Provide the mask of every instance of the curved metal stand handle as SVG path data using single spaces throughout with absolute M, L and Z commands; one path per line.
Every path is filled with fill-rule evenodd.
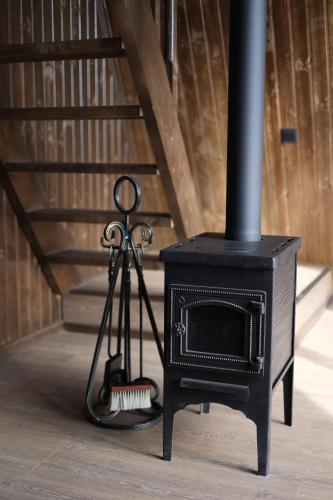
M 110 253 L 113 251 L 115 242 L 115 229 L 119 229 L 120 237 L 119 250 L 125 250 L 127 241 L 126 231 L 124 226 L 121 222 L 115 221 L 108 224 L 104 229 L 103 233 L 102 242 L 101 242 L 103 247 L 110 248 Z M 104 244 L 104 241 L 108 242 L 108 244 Z
M 141 200 L 141 190 L 139 185 L 134 177 L 125 175 L 126 176 L 122 176 L 116 181 L 113 194 L 115 204 L 118 210 L 126 216 L 128 216 L 133 213 L 137 210 L 140 204 Z M 134 200 L 133 204 L 129 209 L 125 208 L 120 199 L 120 187 L 124 182 L 128 182 L 132 186 L 134 195 Z
M 138 222 L 132 226 L 129 232 L 129 237 L 131 248 L 136 251 L 137 251 L 138 247 L 142 249 L 151 245 L 153 236 L 153 230 L 151 226 L 147 223 L 143 222 Z M 141 228 L 141 242 L 138 244 L 136 244 L 134 239 L 135 233 L 138 228 Z

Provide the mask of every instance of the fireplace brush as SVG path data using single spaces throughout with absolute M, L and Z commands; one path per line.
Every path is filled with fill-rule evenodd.
M 140 252 L 152 243 L 153 229 L 146 223 L 140 222 L 130 226 L 129 216 L 138 209 L 141 197 L 140 187 L 133 177 L 123 176 L 117 180 L 114 190 L 114 199 L 116 207 L 124 216 L 123 222 L 113 221 L 105 227 L 101 244 L 109 249 L 108 272 L 108 291 L 103 314 L 97 338 L 96 346 L 88 381 L 86 396 L 86 406 L 88 417 L 93 423 L 106 427 L 122 429 L 136 429 L 148 427 L 161 419 L 162 415 L 162 408 L 156 400 L 159 394 L 159 389 L 157 384 L 153 379 L 145 377 L 143 371 L 143 303 L 145 304 L 154 338 L 162 364 L 163 364 L 163 351 L 144 279 Z M 131 344 L 131 320 L 130 315 L 131 293 L 131 267 L 133 263 L 138 282 L 139 322 L 139 377 L 132 379 Z M 105 364 L 103 383 L 99 391 L 98 402 L 93 402 L 93 391 L 95 383 L 97 367 L 105 333 L 107 334 L 107 350 L 108 358 Z M 112 335 L 113 302 L 117 280 L 119 273 L 120 277 L 118 320 L 116 336 L 116 347 L 114 355 L 111 347 Z M 120 187 L 126 181 L 133 187 L 134 201 L 132 208 L 125 209 L 120 200 Z M 122 423 L 114 420 L 121 412 L 125 412 L 131 410 L 136 410 L 140 412 L 142 417 L 139 421 Z M 139 229 L 141 234 L 141 243 L 136 243 L 134 238 Z M 116 230 L 119 234 L 120 241 L 117 246 L 115 239 Z

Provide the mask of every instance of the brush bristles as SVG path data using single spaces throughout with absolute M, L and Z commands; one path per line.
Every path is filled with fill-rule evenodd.
M 115 387 L 117 386 L 111 388 L 111 400 L 110 409 L 111 411 L 122 410 L 129 410 L 149 408 L 151 407 L 150 392 L 151 388 L 150 385 L 143 385 L 137 386 L 133 385 L 125 387 L 127 386 Z

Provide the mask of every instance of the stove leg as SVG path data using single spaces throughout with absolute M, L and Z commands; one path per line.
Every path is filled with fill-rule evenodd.
M 283 384 L 284 406 L 284 420 L 286 425 L 292 426 L 293 401 L 293 380 L 294 366 L 294 362 L 293 362 L 286 373 L 283 379 Z
M 210 403 L 208 402 L 204 402 L 206 403 L 201 403 L 200 406 L 200 414 L 209 414 L 210 412 Z
M 271 421 L 270 410 L 268 407 L 265 412 L 264 409 L 261 414 L 258 418 L 256 422 L 257 430 L 257 442 L 258 464 L 258 474 L 263 476 L 267 476 L 270 472 L 270 447 Z
M 172 448 L 173 427 L 174 419 L 174 411 L 171 409 L 164 406 L 163 423 L 163 459 L 169 461 L 171 460 Z

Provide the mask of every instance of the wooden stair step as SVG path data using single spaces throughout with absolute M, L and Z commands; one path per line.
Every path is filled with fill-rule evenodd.
M 296 322 L 295 326 L 296 332 L 296 345 L 297 347 L 319 318 L 326 308 L 332 296 L 332 278 L 330 268 L 326 266 L 306 264 L 298 264 L 297 271 L 296 315 Z
M 108 276 L 106 272 L 102 272 L 86 279 L 80 284 L 71 289 L 66 295 L 76 296 L 78 300 L 82 296 L 87 296 L 103 297 L 105 300 L 108 283 Z M 152 301 L 160 302 L 164 302 L 164 269 L 143 269 L 144 276 L 147 288 L 149 292 L 149 296 Z M 132 291 L 136 291 L 138 287 L 137 276 L 135 271 L 132 267 L 131 272 Z M 117 280 L 115 291 L 115 296 L 119 296 L 120 280 Z
M 125 57 L 126 53 L 124 47 L 120 38 L 98 38 L 100 39 L 82 40 L 76 40 L 52 42 L 29 43 L 0 45 L 0 63 L 22 63 L 29 62 L 88 59 L 105 58 L 116 58 Z
M 105 302 L 107 286 L 107 272 L 96 274 L 79 285 L 63 296 L 62 303 L 64 325 L 65 329 L 73 331 L 79 331 L 89 333 L 97 333 Z M 164 270 L 154 270 L 144 269 L 144 276 L 152 307 L 157 323 L 159 333 L 163 336 L 164 308 Z M 139 324 L 137 290 L 137 279 L 135 271 L 131 269 L 131 287 L 132 291 L 131 310 L 131 331 L 135 334 Z M 116 313 L 113 316 L 113 326 L 116 327 L 117 321 L 118 300 L 120 284 L 120 280 L 118 279 L 115 291 L 115 300 L 114 305 Z M 151 327 L 146 313 L 144 310 L 143 319 L 143 328 L 148 338 L 152 338 Z
M 60 222 L 83 223 L 97 223 L 106 224 L 111 221 L 119 219 L 121 216 L 118 211 L 114 210 L 82 209 L 54 208 L 48 208 L 44 209 L 39 209 L 27 212 L 26 213 L 27 220 L 36 221 L 49 221 Z M 167 227 L 172 227 L 172 220 L 170 214 L 166 213 L 149 211 L 142 211 L 136 213 L 131 216 L 132 223 L 143 221 L 154 226 Z
M 136 163 L 82 163 L 76 162 L 72 163 L 66 162 L 10 162 L 3 165 L 7 172 L 24 172 L 57 173 L 88 173 L 111 174 L 121 174 L 154 175 L 158 174 L 158 169 L 156 164 Z
M 99 266 L 104 267 L 107 265 L 109 256 L 108 251 L 88 250 L 68 249 L 62 251 L 54 252 L 46 254 L 45 258 L 48 263 L 55 264 L 87 266 Z M 157 269 L 163 267 L 159 260 L 159 254 L 155 253 L 144 253 L 142 260 L 147 267 Z
M 56 120 L 83 120 L 90 119 L 95 120 L 140 119 L 144 118 L 139 105 L 114 105 L 112 106 L 82 106 L 52 107 L 0 108 L 0 120 L 18 120 L 23 121 Z

